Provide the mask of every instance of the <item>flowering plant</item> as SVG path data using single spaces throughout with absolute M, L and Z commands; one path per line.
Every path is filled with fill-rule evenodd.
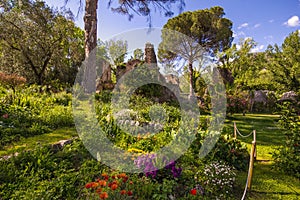
M 160 169 L 156 166 L 160 164 L 157 161 L 157 155 L 155 154 L 146 154 L 138 157 L 135 161 L 135 163 L 138 168 L 143 169 L 144 172 L 147 177 L 152 177 L 152 178 L 157 180 L 161 180 L 164 178 L 179 178 L 181 174 L 182 170 L 182 168 L 178 167 L 177 169 L 176 164 L 176 162 L 172 160 L 170 162 L 165 156 L 162 160 L 162 162 L 164 166 L 163 168 L 159 170 Z
M 85 188 L 92 191 L 94 196 L 95 196 L 101 199 L 108 199 L 106 198 L 115 199 L 130 199 L 133 197 L 133 193 L 132 189 L 133 181 L 129 181 L 129 177 L 124 173 L 116 174 L 112 174 L 110 177 L 107 173 L 103 173 L 99 179 L 98 179 L 94 182 L 90 182 L 85 185 Z
M 205 193 L 213 197 L 224 199 L 226 199 L 232 195 L 233 186 L 235 179 L 236 173 L 235 175 L 234 169 L 226 164 L 225 162 L 221 161 L 215 161 L 205 166 L 204 171 L 204 175 Z

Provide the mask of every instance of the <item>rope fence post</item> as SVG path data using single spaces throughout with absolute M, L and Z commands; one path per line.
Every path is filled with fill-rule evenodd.
M 257 154 L 256 143 L 256 130 L 253 130 L 253 139 L 255 142 L 254 156 L 254 160 L 255 162 L 257 158 Z
M 234 138 L 237 139 L 237 131 L 236 128 L 237 130 L 236 123 L 237 122 L 234 122 Z
M 253 139 L 251 149 L 250 158 L 249 169 L 248 173 L 247 188 L 249 191 L 251 188 L 252 180 L 253 172 L 254 162 L 254 158 L 256 146 L 256 132 L 254 129 L 253 134 Z
M 246 197 L 246 193 L 251 190 L 252 180 L 253 174 L 254 162 L 256 159 L 256 139 L 256 130 L 253 130 L 250 134 L 246 135 L 241 134 L 238 129 L 235 122 L 234 123 L 234 136 L 236 140 L 237 135 L 238 133 L 241 137 L 246 138 L 253 134 L 253 139 L 251 147 L 250 158 L 249 167 L 248 171 L 247 180 L 245 186 L 244 192 L 242 197 L 241 200 L 244 200 Z

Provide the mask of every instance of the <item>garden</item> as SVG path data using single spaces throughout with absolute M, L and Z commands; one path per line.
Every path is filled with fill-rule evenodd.
M 176 127 L 179 116 L 178 107 L 173 105 L 163 104 L 169 115 L 169 126 L 163 131 L 151 137 L 144 136 L 130 137 L 119 129 L 112 121 L 107 121 L 107 115 L 109 111 L 109 93 L 97 94 L 97 114 L 102 124 L 110 124 L 111 129 L 107 129 L 115 144 L 128 150 L 140 153 L 139 157 L 135 159 L 141 169 L 152 168 L 150 172 L 135 174 L 126 173 L 110 168 L 93 158 L 77 135 L 72 117 L 71 106 L 71 94 L 64 92 L 55 93 L 41 92 L 32 93 L 33 89 L 40 91 L 40 86 L 27 86 L 16 90 L 12 98 L 12 91 L 3 89 L 1 95 L 1 156 L 12 155 L 18 152 L 17 156 L 1 160 L 1 199 L 98 199 L 215 199 L 239 199 L 242 195 L 247 177 L 251 137 L 234 139 L 233 130 L 234 121 L 241 132 L 247 133 L 257 129 L 257 160 L 254 167 L 252 189 L 248 195 L 250 199 L 262 198 L 267 199 L 297 199 L 299 194 L 299 179 L 297 145 L 297 123 L 294 115 L 286 110 L 282 115 L 258 114 L 235 114 L 227 117 L 222 134 L 214 148 L 204 159 L 200 159 L 198 155 L 204 136 L 207 125 L 207 116 L 200 116 L 201 128 L 197 131 L 196 139 L 188 150 L 178 160 L 168 162 L 164 168 L 158 170 L 155 165 L 155 154 L 150 154 L 157 148 L 169 142 L 173 133 L 168 130 Z M 148 112 L 149 107 L 155 103 L 145 97 L 135 96 L 131 104 L 143 114 Z M 72 138 L 72 142 L 59 149 L 54 149 L 52 144 L 61 140 Z M 287 132 L 288 140 L 286 140 L 285 130 L 292 130 Z M 141 121 L 148 120 L 140 116 Z M 292 123 L 294 127 L 285 127 Z
M 244 194 L 245 199 L 299 199 L 300 193 L 300 37 L 298 30 L 289 34 L 282 45 L 269 46 L 264 52 L 252 53 L 255 43 L 252 39 L 246 39 L 239 44 L 230 44 L 232 22 L 224 17 L 224 9 L 218 6 L 207 9 L 183 13 L 169 20 L 164 28 L 178 30 L 192 38 L 209 37 L 204 40 L 215 40 L 206 50 L 217 58 L 212 74 L 218 73 L 222 84 L 211 85 L 204 71 L 193 63 L 185 63 L 177 77 L 167 76 L 167 71 L 175 72 L 174 62 L 189 56 L 187 52 L 180 53 L 167 51 L 165 47 L 170 45 L 170 36 L 162 30 L 162 40 L 157 53 L 149 42 L 145 46 L 145 51 L 137 48 L 130 54 L 126 40 L 96 41 L 96 65 L 102 64 L 100 76 L 92 86 L 96 91 L 89 91 L 84 74 L 90 71 L 82 63 L 89 63 L 86 43 L 84 31 L 73 23 L 71 14 L 67 10 L 59 11 L 52 9 L 44 2 L 27 0 L 20 4 L 15 1 L 4 2 L 0 14 L 0 25 L 3 30 L 0 34 L 0 200 L 17 199 L 120 199 L 153 200 L 241 199 Z M 244 193 L 249 170 L 253 130 L 256 130 L 256 150 L 251 187 Z M 215 22 L 222 23 L 220 27 L 209 29 L 209 34 L 200 34 L 200 27 L 210 28 Z M 212 128 L 216 119 L 225 119 L 219 133 Z M 215 113 L 214 106 L 221 104 L 224 100 L 224 113 Z M 146 80 L 152 78 L 163 80 L 161 86 L 154 82 L 145 85 Z M 171 144 L 173 151 L 167 152 L 161 153 L 161 149 Z M 204 156 L 200 156 L 209 142 L 213 144 Z M 162 74 L 156 67 L 158 63 L 167 67 Z M 171 41 L 177 50 L 184 44 Z M 124 100 L 129 100 L 126 109 L 122 108 Z M 182 24 L 182 18 L 191 23 Z M 83 78 L 78 80 L 78 74 L 83 74 Z M 130 171 L 128 162 L 135 170 Z M 208 16 L 207 21 L 198 20 Z M 185 93 L 179 99 L 178 93 Z M 215 101 L 215 95 L 222 100 Z M 141 86 L 130 91 L 136 85 Z M 198 45 L 203 43 L 196 39 Z M 221 29 L 223 34 L 218 35 Z

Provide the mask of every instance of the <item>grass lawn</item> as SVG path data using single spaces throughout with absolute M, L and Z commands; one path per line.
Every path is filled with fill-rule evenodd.
M 37 145 L 41 145 L 41 146 L 55 143 L 61 140 L 64 140 L 69 139 L 73 137 L 77 137 L 78 135 L 75 128 L 61 128 L 49 133 L 35 136 L 21 139 L 21 140 L 8 146 L 3 147 L 5 149 L 0 151 L 0 156 L 12 154 L 16 152 L 20 152 L 26 150 L 34 149 Z
M 254 165 L 254 170 L 253 175 L 251 192 L 247 194 L 248 199 L 288 199 L 293 200 L 300 199 L 300 181 L 294 177 L 286 175 L 273 169 L 273 161 L 271 153 L 283 144 L 285 140 L 285 136 L 282 130 L 277 127 L 276 123 L 280 116 L 273 115 L 253 114 L 247 114 L 244 116 L 237 114 L 226 120 L 225 127 L 226 132 L 230 131 L 233 132 L 233 122 L 236 122 L 238 128 L 243 135 L 249 134 L 252 130 L 256 130 L 257 134 L 257 160 Z M 238 187 L 241 191 L 245 186 L 247 176 L 247 172 L 242 172 L 238 174 Z M 250 152 L 251 144 L 253 137 L 243 138 L 239 136 L 238 137 L 241 141 L 245 142 Z M 236 195 L 242 197 L 243 190 Z

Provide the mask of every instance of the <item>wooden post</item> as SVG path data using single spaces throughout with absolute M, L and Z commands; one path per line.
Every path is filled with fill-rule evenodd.
M 234 138 L 237 139 L 237 133 L 236 126 L 236 122 L 234 122 Z
M 254 155 L 254 159 L 256 162 L 257 156 L 257 151 L 256 146 L 255 144 Z M 253 140 L 256 144 L 256 130 L 253 130 Z
M 251 189 L 252 179 L 253 174 L 254 160 L 254 153 L 256 146 L 256 138 L 254 137 L 255 140 L 253 142 L 252 140 L 252 145 L 251 149 L 250 158 L 249 169 L 248 173 L 247 188 L 249 190 Z

